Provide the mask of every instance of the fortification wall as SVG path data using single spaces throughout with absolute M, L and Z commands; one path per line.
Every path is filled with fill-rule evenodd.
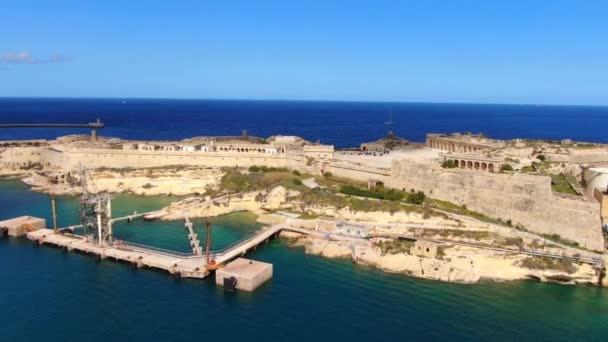
M 568 152 L 570 153 L 545 153 L 549 161 L 576 163 L 579 164 L 589 163 L 608 162 L 608 149 L 604 148 L 585 148 L 583 149 L 573 149 Z
M 389 180 L 391 176 L 391 170 L 383 168 L 376 168 L 344 162 L 332 162 L 328 167 L 326 171 L 330 172 L 334 175 L 339 177 L 352 179 L 360 181 L 366 182 L 370 179 L 380 180 L 386 184 Z
M 566 239 L 574 241 L 587 248 L 597 250 L 603 250 L 603 239 L 601 231 L 601 222 L 598 203 L 581 197 L 564 197 L 554 195 L 551 190 L 550 179 L 546 177 L 520 174 L 507 174 L 487 173 L 456 169 L 444 169 L 438 166 L 421 164 L 405 161 L 393 162 L 392 178 L 386 184 L 392 187 L 403 189 L 414 189 L 424 191 L 431 197 L 459 204 L 489 216 L 509 220 L 514 224 L 519 224 L 531 231 L 543 234 L 557 234 Z
M 10 147 L 5 149 L 0 149 L 0 167 L 9 169 L 13 169 L 28 165 L 34 163 L 39 163 L 41 160 L 41 148 L 37 147 Z
M 53 167 L 59 166 L 65 169 L 77 169 L 80 162 L 90 168 L 135 168 L 158 167 L 176 165 L 225 167 L 248 167 L 254 165 L 265 165 L 271 167 L 287 167 L 286 157 L 263 154 L 255 154 L 222 152 L 196 152 L 190 153 L 186 152 L 152 151 L 132 151 L 105 149 L 74 149 L 66 148 L 61 150 L 55 149 L 50 149 L 43 154 L 43 162 Z
M 561 197 L 553 194 L 549 178 L 522 174 L 501 174 L 459 169 L 444 169 L 438 166 L 417 163 L 403 160 L 393 162 L 392 169 L 379 168 L 320 159 L 311 160 L 302 156 L 251 154 L 243 153 L 142 151 L 54 148 L 24 150 L 20 148 L 9 153 L 11 160 L 30 161 L 40 161 L 44 166 L 57 167 L 69 170 L 78 168 L 79 163 L 94 168 L 138 168 L 180 165 L 223 167 L 248 167 L 254 165 L 295 169 L 313 174 L 330 171 L 336 176 L 362 181 L 366 181 L 370 178 L 381 180 L 388 186 L 401 189 L 413 189 L 425 191 L 430 197 L 460 204 L 489 216 L 511 221 L 537 233 L 557 234 L 591 249 L 602 250 L 603 246 L 599 208 L 598 203 L 581 198 Z

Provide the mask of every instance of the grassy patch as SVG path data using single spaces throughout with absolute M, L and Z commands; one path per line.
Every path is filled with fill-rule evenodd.
M 472 217 L 481 221 L 495 224 L 499 224 L 509 226 L 509 222 L 506 222 L 500 219 L 492 218 L 487 216 L 483 214 L 469 209 L 465 206 L 461 206 L 451 202 L 434 199 L 429 199 L 428 202 L 431 207 L 437 209 L 446 211 L 452 213 Z
M 426 199 L 426 195 L 421 191 L 409 193 L 407 192 L 394 189 L 387 189 L 382 186 L 377 186 L 371 190 L 351 185 L 343 185 L 339 187 L 339 192 L 347 195 L 393 201 L 401 201 L 403 200 L 407 203 L 411 204 L 422 205 Z
M 396 201 L 376 200 L 360 198 L 340 196 L 330 190 L 319 188 L 303 190 L 294 200 L 298 200 L 301 204 L 301 210 L 304 212 L 307 207 L 316 206 L 332 206 L 339 210 L 347 207 L 356 212 L 373 212 L 377 211 L 394 213 L 399 212 L 414 212 L 431 216 L 443 216 L 443 215 L 429 208 L 422 207 L 424 206 L 407 204 Z
M 443 229 L 439 230 L 423 229 L 416 229 L 415 231 L 417 236 L 428 237 L 432 237 L 438 235 L 444 237 L 452 237 L 465 239 L 469 239 L 478 241 L 490 238 L 497 237 L 497 235 L 493 233 L 486 231 L 473 231 L 454 229 Z
M 520 171 L 523 172 L 530 173 L 535 172 L 535 170 L 533 166 L 526 166 L 522 167 Z
M 561 175 L 551 175 L 551 186 L 553 191 L 556 192 L 564 193 L 574 195 L 578 195 L 578 194 L 570 184 L 566 178 L 563 174 L 559 174 Z
M 320 215 L 304 213 L 300 215 L 299 214 L 298 219 L 311 220 L 315 219 L 320 217 Z
M 576 242 L 566 239 L 562 238 L 559 234 L 539 234 L 546 239 L 557 243 L 575 248 L 581 248 L 581 247 L 578 242 Z
M 576 272 L 576 267 L 573 263 L 571 259 L 565 257 L 561 259 L 551 258 L 539 256 L 528 256 L 520 262 L 520 266 L 525 268 L 537 270 L 557 270 L 569 273 L 573 273 Z
M 297 176 L 290 172 L 286 171 L 275 171 L 251 172 L 248 174 L 244 174 L 235 169 L 230 169 L 221 177 L 220 188 L 226 192 L 233 193 L 252 191 L 266 189 L 279 185 L 283 185 L 287 188 L 303 188 L 301 181 Z
M 382 255 L 391 254 L 398 254 L 402 253 L 409 254 L 411 249 L 414 245 L 414 241 L 404 240 L 386 240 L 384 241 L 379 241 L 376 245 L 380 250 Z
M 325 177 L 315 176 L 315 180 L 319 185 L 324 186 L 335 191 L 339 191 L 340 186 L 350 185 L 351 186 L 353 185 L 365 187 L 367 183 L 339 177 L 333 176 L 329 177 Z

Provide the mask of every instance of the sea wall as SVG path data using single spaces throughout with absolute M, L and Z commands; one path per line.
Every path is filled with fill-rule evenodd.
M 566 239 L 577 242 L 584 247 L 595 250 L 603 250 L 603 239 L 601 231 L 601 223 L 598 203 L 586 197 L 562 196 L 555 195 L 552 191 L 549 177 L 520 174 L 507 174 L 480 172 L 458 169 L 444 169 L 439 166 L 416 163 L 404 160 L 393 162 L 392 175 L 387 185 L 395 188 L 420 190 L 426 192 L 430 197 L 448 201 L 462 205 L 466 204 L 468 208 L 492 217 L 511 220 L 514 225 L 519 224 L 531 231 L 543 234 L 557 234 Z

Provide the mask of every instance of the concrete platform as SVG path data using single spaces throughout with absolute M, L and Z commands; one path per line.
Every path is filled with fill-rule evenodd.
M 236 290 L 253 291 L 267 281 L 272 278 L 273 272 L 273 265 L 268 263 L 261 262 L 243 258 L 239 258 L 224 267 L 216 271 L 216 284 L 220 286 L 224 286 L 224 279 L 232 277 L 236 278 Z
M 0 230 L 6 230 L 8 236 L 17 237 L 25 235 L 29 232 L 32 231 L 45 228 L 46 227 L 46 223 L 45 219 L 29 216 L 22 216 L 16 218 L 0 221 Z
M 209 273 L 204 266 L 205 261 L 202 257 L 170 255 L 142 247 L 137 247 L 131 248 L 127 245 L 122 247 L 100 246 L 89 242 L 81 236 L 69 234 L 55 234 L 51 229 L 41 229 L 27 233 L 29 239 L 40 244 L 48 244 L 63 248 L 69 251 L 79 251 L 84 253 L 96 255 L 99 259 L 112 259 L 127 262 L 133 264 L 138 267 L 148 267 L 163 270 L 180 277 L 189 278 L 203 278 L 208 277 Z

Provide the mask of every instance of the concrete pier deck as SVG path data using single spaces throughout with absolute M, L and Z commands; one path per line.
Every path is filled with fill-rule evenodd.
M 73 251 L 77 251 L 94 255 L 101 259 L 112 259 L 130 263 L 138 267 L 147 267 L 166 271 L 177 276 L 187 278 L 206 278 L 209 274 L 206 263 L 207 257 L 206 253 L 199 255 L 182 253 L 133 243 L 121 242 L 112 246 L 102 246 L 88 241 L 84 237 L 70 233 L 62 228 L 59 234 L 50 229 L 40 229 L 27 233 L 27 238 L 39 244 L 47 244 Z M 214 261 L 215 265 L 224 265 L 254 249 L 278 235 L 282 230 L 286 230 L 306 235 L 310 234 L 314 235 L 319 233 L 307 229 L 278 225 L 273 225 L 241 240 L 219 251 L 210 252 L 210 259 Z
M 28 238 L 40 244 L 48 244 L 63 248 L 69 251 L 73 250 L 95 255 L 103 260 L 107 258 L 127 262 L 133 264 L 138 267 L 148 267 L 163 270 L 175 275 L 186 278 L 206 278 L 209 274 L 205 267 L 205 261 L 202 257 L 187 255 L 126 243 L 122 244 L 118 247 L 100 246 L 89 242 L 81 236 L 70 234 L 55 234 L 51 229 L 41 229 L 27 234 Z

